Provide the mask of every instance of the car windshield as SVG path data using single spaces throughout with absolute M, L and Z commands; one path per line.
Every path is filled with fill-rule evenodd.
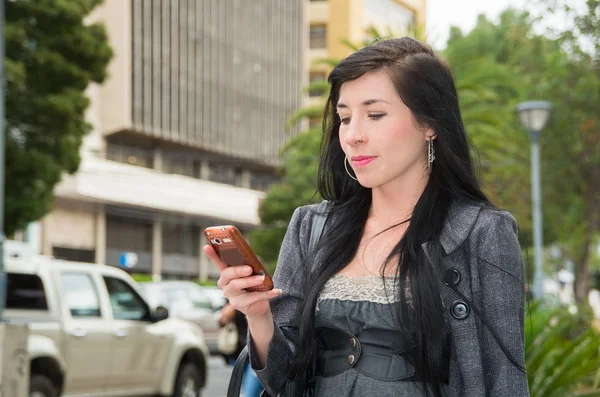
M 195 288 L 189 290 L 189 296 L 195 308 L 211 309 L 212 311 L 213 307 L 212 304 L 208 296 L 200 289 Z

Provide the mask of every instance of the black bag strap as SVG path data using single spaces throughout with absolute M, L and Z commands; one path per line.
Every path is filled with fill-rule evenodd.
M 309 241 L 308 256 L 309 258 L 313 258 L 316 252 L 317 245 L 320 239 L 333 204 L 331 201 L 323 200 L 319 205 L 313 219 Z M 243 377 L 245 370 L 245 368 L 249 360 L 249 352 L 247 344 L 238 356 L 231 375 L 227 393 L 227 397 L 239 397 L 240 395 Z
M 313 221 L 311 231 L 309 242 L 308 253 L 308 257 L 312 260 L 316 252 L 317 245 L 321 237 L 327 220 L 333 206 L 333 202 L 325 200 L 323 200 L 319 205 L 316 212 L 313 217 Z
M 246 366 L 249 360 L 249 352 L 247 344 L 237 357 L 230 379 L 227 393 L 227 397 L 239 397 L 241 392 L 241 388 L 244 374 Z

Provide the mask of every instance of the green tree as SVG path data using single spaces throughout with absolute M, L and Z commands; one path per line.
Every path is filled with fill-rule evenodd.
M 600 227 L 600 212 L 598 208 L 600 177 L 599 116 L 597 110 L 600 106 L 600 73 L 594 67 L 597 63 L 592 56 L 581 49 L 579 31 L 555 32 L 551 37 L 534 34 L 535 20 L 527 13 L 510 9 L 501 14 L 499 23 L 495 24 L 481 16 L 474 29 L 465 35 L 456 29 L 452 30 L 447 49 L 453 59 L 490 59 L 517 72 L 517 93 L 497 91 L 501 98 L 500 108 L 511 109 L 521 100 L 542 99 L 553 102 L 554 108 L 551 121 L 543 133 L 541 142 L 542 160 L 542 182 L 544 213 L 544 239 L 546 244 L 554 243 L 561 246 L 567 257 L 575 263 L 576 275 L 576 298 L 581 302 L 586 299 L 589 286 L 589 264 L 592 245 Z M 479 145 L 481 151 L 488 154 L 500 143 L 505 147 L 503 160 L 491 161 L 487 181 L 503 206 L 515 214 L 521 226 L 521 235 L 527 243 L 531 234 L 531 210 L 529 172 L 529 141 L 513 113 L 505 121 L 504 139 L 499 141 L 490 134 L 485 134 Z M 588 19 L 592 19 L 594 10 L 590 9 Z
M 41 0 L 37 1 L 6 1 L 6 24 L 5 29 L 6 51 L 6 184 L 5 232 L 9 235 L 44 216 L 51 208 L 54 199 L 53 190 L 64 172 L 73 173 L 77 170 L 80 162 L 79 150 L 84 137 L 91 127 L 85 120 L 85 112 L 89 104 L 85 91 L 90 83 L 101 83 L 106 77 L 106 70 L 112 54 L 104 27 L 98 23 L 89 23 L 84 20 L 103 0 Z
M 475 27 L 466 35 L 456 28 L 452 28 L 447 46 L 446 53 L 455 72 L 460 74 L 465 65 L 483 60 L 497 65 L 501 65 L 510 70 L 511 90 L 493 88 L 497 98 L 496 109 L 503 119 L 501 127 L 496 130 L 497 135 L 490 133 L 470 133 L 476 144 L 485 166 L 482 180 L 492 199 L 497 205 L 512 212 L 519 222 L 523 244 L 529 245 L 531 241 L 531 211 L 529 183 L 529 146 L 527 137 L 519 125 L 513 110 L 519 98 L 524 82 L 528 80 L 536 67 L 518 68 L 514 65 L 527 65 L 536 59 L 547 40 L 542 37 L 531 37 L 532 22 L 529 15 L 513 10 L 509 10 L 501 14 L 499 24 L 494 24 L 484 16 L 480 16 Z M 541 49 L 533 51 L 532 47 Z M 469 130 L 469 123 L 465 123 Z
M 563 199 L 571 196 L 572 200 L 563 200 L 564 206 L 569 210 L 563 215 L 557 207 L 552 215 L 565 217 L 566 229 L 561 234 L 561 244 L 574 264 L 576 277 L 575 294 L 579 301 L 586 301 L 589 288 L 589 275 L 593 249 L 597 243 L 597 237 L 600 232 L 600 148 L 600 72 L 600 0 L 586 0 L 584 8 L 580 11 L 572 7 L 565 1 L 560 1 L 556 8 L 574 19 L 574 29 L 558 33 L 558 40 L 570 57 L 569 70 L 565 72 L 569 85 L 557 87 L 558 95 L 567 95 L 560 110 L 562 128 L 569 133 L 551 137 L 571 143 L 564 152 L 568 161 L 563 169 L 553 162 L 552 172 L 568 180 L 571 195 L 563 195 Z M 560 141 L 554 146 L 557 150 Z
M 270 189 L 260 208 L 261 226 L 252 232 L 250 240 L 254 248 L 273 272 L 278 252 L 290 218 L 295 208 L 311 201 L 316 202 L 321 199 L 316 192 L 317 180 L 318 158 L 322 131 L 320 126 L 310 128 L 293 138 L 282 150 L 283 163 L 282 167 L 283 181 Z M 457 88 L 461 102 L 461 109 L 464 121 L 476 143 L 485 133 L 501 138 L 504 124 L 509 112 L 505 110 L 498 111 L 501 99 L 496 92 L 501 91 L 513 92 L 517 89 L 513 85 L 515 80 L 510 69 L 489 60 L 480 59 L 475 62 L 464 63 L 457 74 Z M 325 97 L 329 91 L 329 85 L 323 81 L 316 81 L 308 85 L 305 90 L 322 93 L 322 103 L 301 109 L 290 118 L 290 125 L 306 119 L 322 121 Z M 367 37 L 363 43 L 354 44 L 347 41 L 343 42 L 351 51 L 355 51 L 382 37 L 397 37 L 401 35 L 389 30 L 383 34 L 371 27 L 367 32 Z M 330 67 L 335 67 L 340 60 L 327 58 L 316 61 Z M 421 41 L 427 41 L 422 30 L 417 30 L 411 34 Z M 503 156 L 501 142 L 496 145 L 496 157 Z
M 567 0 L 542 0 L 550 12 L 558 12 L 573 21 L 573 28 L 563 31 L 552 31 L 570 58 L 569 69 L 566 73 L 568 80 L 568 86 L 563 86 L 558 95 L 571 94 L 565 98 L 561 112 L 561 127 L 570 132 L 560 137 L 571 144 L 565 152 L 568 163 L 563 170 L 555 163 L 552 171 L 568 179 L 572 199 L 563 201 L 568 211 L 563 214 L 557 208 L 553 215 L 564 216 L 566 227 L 561 236 L 561 245 L 575 265 L 576 284 L 575 293 L 579 301 L 584 301 L 588 295 L 590 266 L 600 230 L 600 141 L 600 54 L 600 0 L 586 0 L 583 8 L 573 7 Z M 568 195 L 563 195 L 563 199 L 569 199 Z

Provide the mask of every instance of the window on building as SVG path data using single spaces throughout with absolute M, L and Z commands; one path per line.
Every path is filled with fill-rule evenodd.
M 198 155 L 192 153 L 170 152 L 163 152 L 163 171 L 167 173 L 182 175 L 200 179 L 201 175 L 202 162 Z
M 326 48 L 326 43 L 327 29 L 326 25 L 310 25 L 310 48 L 319 49 Z
M 52 250 L 53 250 L 53 256 L 57 259 L 79 262 L 95 263 L 95 250 L 75 249 L 74 248 L 58 247 L 54 246 Z
M 106 240 L 107 248 L 111 248 L 134 252 L 152 252 L 152 240 L 153 228 L 152 221 L 148 219 L 139 219 L 131 217 L 112 215 L 107 215 L 106 222 Z
M 106 215 L 106 252 L 105 263 L 109 265 L 120 267 L 125 267 L 125 270 L 137 273 L 151 272 L 152 266 L 152 260 L 154 225 L 154 221 L 159 218 L 159 214 L 144 210 L 125 207 L 119 207 L 110 205 L 105 207 Z
M 241 187 L 247 187 L 244 176 L 244 168 L 240 166 L 235 166 L 224 162 L 224 159 L 219 161 L 212 161 L 208 163 L 208 180 L 220 183 Z
M 195 173 L 193 160 L 184 158 L 178 158 L 174 156 L 163 157 L 163 171 L 167 173 L 196 177 Z
M 152 150 L 138 147 L 111 142 L 107 142 L 107 151 L 106 156 L 108 160 L 149 168 L 153 168 L 154 164 L 154 160 L 153 158 L 154 154 Z
M 244 180 L 243 176 L 244 174 L 242 168 L 237 167 L 235 168 L 234 169 L 234 182 L 235 186 L 245 187 L 244 184 Z
M 221 163 L 211 162 L 209 165 L 209 180 L 220 183 L 232 185 L 236 185 L 236 177 L 235 168 L 230 166 L 226 164 Z
M 6 309 L 33 310 L 48 310 L 45 292 L 42 280 L 37 275 L 29 274 L 7 273 L 7 284 Z
M 309 77 L 310 84 L 311 83 L 318 81 L 325 81 L 326 79 L 326 73 L 324 72 L 310 72 Z M 309 96 L 314 97 L 323 95 L 323 92 L 322 92 L 318 90 L 313 90 L 309 91 Z
M 280 180 L 277 176 L 265 173 L 252 172 L 251 177 L 251 189 L 262 191 L 267 191 L 273 184 L 278 182 Z
M 178 223 L 164 222 L 162 228 L 163 241 L 162 242 L 162 252 L 165 254 L 172 254 L 193 257 L 198 257 L 200 253 L 200 230 L 198 226 L 190 224 Z

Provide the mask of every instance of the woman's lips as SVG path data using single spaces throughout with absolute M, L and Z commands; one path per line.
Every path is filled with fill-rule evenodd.
M 377 157 L 375 156 L 355 156 L 351 158 L 352 163 L 354 167 L 361 167 L 365 166 L 371 162 Z

